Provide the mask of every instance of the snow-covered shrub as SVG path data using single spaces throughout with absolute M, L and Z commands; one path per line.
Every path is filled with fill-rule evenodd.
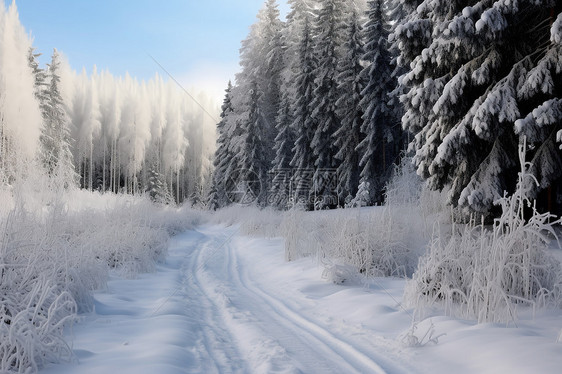
M 395 167 L 392 177 L 387 184 L 385 190 L 385 201 L 387 206 L 414 206 L 418 205 L 422 195 L 423 185 L 423 181 L 416 173 L 411 157 L 402 157 L 400 164 Z
M 395 218 L 389 209 L 382 207 L 359 209 L 350 209 L 320 212 L 304 212 L 291 210 L 285 214 L 281 227 L 282 235 L 285 239 L 285 254 L 286 260 L 294 260 L 303 257 L 314 257 L 328 269 L 336 269 L 333 265 L 343 266 L 349 270 L 348 265 L 355 269 L 355 273 L 361 273 L 367 276 L 404 276 L 411 275 L 417 260 L 419 243 L 419 234 L 410 235 L 409 230 L 415 226 L 406 226 L 404 220 Z M 417 239 L 411 240 L 411 236 Z
M 70 293 L 66 291 L 64 285 L 51 278 L 56 269 L 51 269 L 54 263 L 45 261 L 47 256 L 41 251 L 40 243 L 34 243 L 26 228 L 18 225 L 18 220 L 11 215 L 0 220 L 0 372 L 14 371 L 23 372 L 30 370 L 37 371 L 44 363 L 72 357 L 71 350 L 63 338 L 63 329 L 73 322 L 76 315 L 77 305 Z
M 523 305 L 535 308 L 542 306 L 558 297 L 562 279 L 560 263 L 548 252 L 549 243 L 556 237 L 555 229 L 562 221 L 548 213 L 540 214 L 527 197 L 533 176 L 528 173 L 530 165 L 524 162 L 523 146 L 520 152 L 521 169 L 517 189 L 512 196 L 507 196 L 499 200 L 502 211 L 501 216 L 493 222 L 492 227 L 486 227 L 483 222 L 477 225 L 473 222 L 463 227 L 454 227 L 451 236 L 446 238 L 440 235 L 433 238 L 428 253 L 421 258 L 418 269 L 406 287 L 405 300 L 412 306 L 419 308 L 434 304 L 444 306 L 448 312 L 469 318 L 475 318 L 480 322 L 507 322 L 515 320 L 517 306 Z M 526 208 L 531 210 L 531 217 L 526 217 Z
M 345 205 L 346 208 L 362 207 L 367 206 L 370 200 L 370 183 L 363 180 L 358 187 L 357 193 L 355 197 L 347 203 Z
M 271 208 L 260 209 L 254 206 L 240 206 L 234 205 L 210 213 L 210 216 L 207 218 L 211 223 L 229 225 L 240 225 L 240 232 L 246 235 L 271 238 L 281 236 L 280 228 L 284 213 Z
M 109 271 L 115 271 L 130 278 L 141 272 L 153 270 L 156 262 L 164 259 L 170 234 L 188 228 L 200 218 L 199 214 L 185 208 L 162 207 L 152 203 L 147 196 L 106 195 L 75 190 L 54 192 L 35 188 L 40 185 L 37 180 L 32 183 L 26 182 L 12 190 L 6 189 L 0 195 L 11 209 L 0 208 L 0 372 L 9 371 L 21 372 L 36 371 L 47 363 L 71 358 L 72 353 L 64 339 L 64 327 L 72 323 L 77 313 L 90 310 L 93 305 L 92 291 L 105 287 Z
M 300 257 L 313 256 L 326 268 L 326 274 L 331 274 L 328 278 L 338 278 L 337 273 L 344 268 L 348 271 L 351 267 L 358 273 L 368 276 L 410 276 L 413 272 L 419 256 L 431 229 L 426 223 L 427 218 L 420 205 L 423 187 L 421 179 L 416 175 L 409 159 L 405 158 L 395 172 L 387 187 L 387 203 L 384 207 L 354 208 L 333 211 L 315 212 L 304 212 L 294 208 L 284 214 L 281 229 L 282 235 L 285 239 L 285 256 L 287 260 L 294 260 Z M 426 214 L 436 214 L 432 211 Z

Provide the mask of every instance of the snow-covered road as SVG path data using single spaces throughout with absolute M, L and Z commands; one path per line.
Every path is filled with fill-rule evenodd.
M 294 279 L 297 274 L 285 274 L 287 282 L 279 282 L 279 274 L 266 270 L 275 268 L 275 262 L 283 265 L 283 253 L 279 251 L 279 243 L 262 240 L 263 249 L 255 247 L 260 241 L 238 236 L 236 227 L 205 226 L 173 238 L 166 263 L 159 266 L 157 272 L 132 280 L 112 279 L 106 292 L 96 294 L 96 311 L 84 317 L 75 329 L 74 347 L 79 362 L 53 366 L 41 371 L 45 373 L 97 373 L 109 371 L 121 374 L 132 373 L 392 373 L 410 372 L 393 360 L 376 347 L 376 341 L 370 341 L 371 346 L 358 344 L 356 339 L 362 339 L 357 329 L 331 329 L 317 318 L 306 313 L 315 303 L 310 297 L 323 292 L 322 286 L 335 287 L 316 278 L 321 287 L 310 291 L 306 297 L 295 289 Z
M 284 302 L 281 296 L 262 287 L 243 257 L 243 242 L 230 237 L 230 231 L 208 229 L 197 232 L 200 239 L 194 254 L 190 256 L 187 274 L 195 274 L 186 278 L 186 289 L 193 294 L 187 296 L 200 301 L 209 315 L 201 315 L 204 333 L 212 343 L 205 346 L 211 360 L 207 360 L 220 372 L 239 371 L 243 372 L 282 373 L 385 373 L 379 362 L 384 361 L 373 352 L 365 353 L 344 339 L 336 336 L 315 321 L 304 316 Z M 392 365 L 392 372 L 397 372 L 396 367 Z

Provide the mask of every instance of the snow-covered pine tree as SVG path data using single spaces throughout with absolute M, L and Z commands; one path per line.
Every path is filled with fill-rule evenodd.
M 34 84 L 35 91 L 34 92 L 36 98 L 39 103 L 43 119 L 45 116 L 47 98 L 46 93 L 48 85 L 47 79 L 47 75 L 45 69 L 40 68 L 38 63 L 37 58 L 41 56 L 41 53 L 35 53 L 35 48 L 30 46 L 28 54 L 28 63 L 33 73 L 35 79 Z
M 310 203 L 309 197 L 311 189 L 311 184 L 314 168 L 314 159 L 312 145 L 316 124 L 312 116 L 312 111 L 310 104 L 313 98 L 313 91 L 315 87 L 315 74 L 317 61 L 314 54 L 311 21 L 311 16 L 306 8 L 303 12 L 303 24 L 298 49 L 298 58 L 293 65 L 295 73 L 292 89 L 293 95 L 291 110 L 293 121 L 291 126 L 295 133 L 295 143 L 293 149 L 293 157 L 290 163 L 292 170 L 292 183 L 293 190 L 292 195 L 294 202 L 309 208 L 313 207 Z
M 337 171 L 337 194 L 340 207 L 349 202 L 356 196 L 358 190 L 360 175 L 359 163 L 360 159 L 358 147 L 363 138 L 361 131 L 363 124 L 363 110 L 360 104 L 365 86 L 365 80 L 362 74 L 363 69 L 362 60 L 364 54 L 363 43 L 363 29 L 361 25 L 362 20 L 357 11 L 354 6 L 348 17 L 345 40 L 341 50 L 341 57 L 338 67 L 339 73 L 337 79 L 340 96 L 336 103 L 336 112 L 342 124 L 333 135 L 336 152 L 335 156 L 340 162 Z
M 289 202 L 291 191 L 291 179 L 292 173 L 290 167 L 290 163 L 293 157 L 292 150 L 295 140 L 295 132 L 291 125 L 292 121 L 292 116 L 290 110 L 290 96 L 286 84 L 282 84 L 282 97 L 278 115 L 276 121 L 277 134 L 275 141 L 274 149 L 276 154 L 273 162 L 271 184 L 268 193 L 270 195 L 269 204 L 281 209 L 285 209 L 289 206 Z
M 515 122 L 535 109 L 550 96 L 558 97 L 553 87 L 560 86 L 553 81 L 552 88 L 540 89 L 533 95 L 531 74 L 537 63 L 547 55 L 550 43 L 548 32 L 552 11 L 559 12 L 559 6 L 552 0 L 510 2 L 502 0 L 486 2 L 479 1 L 463 2 L 427 1 L 421 3 L 405 23 L 397 28 L 396 33 L 401 49 L 401 57 L 411 68 L 402 80 L 408 91 L 402 98 L 406 111 L 403 117 L 403 126 L 416 135 L 411 147 L 416 153 L 414 159 L 420 175 L 428 179 L 430 187 L 434 189 L 450 188 L 448 196 L 449 203 L 462 208 L 465 213 L 491 214 L 492 204 L 507 191 L 514 190 L 517 174 L 517 149 L 519 137 L 514 128 Z M 541 137 L 535 139 L 541 144 Z
M 258 84 L 259 94 L 258 98 L 261 112 L 266 125 L 264 129 L 264 141 L 268 151 L 265 155 L 268 168 L 273 164 L 273 160 L 275 153 L 270 151 L 273 147 L 277 133 L 276 127 L 277 123 L 276 119 L 279 113 L 281 100 L 280 89 L 282 81 L 281 76 L 283 68 L 284 45 L 282 34 L 284 24 L 280 19 L 280 13 L 278 7 L 277 0 L 266 0 L 264 7 L 258 14 L 258 22 L 259 36 L 255 49 L 257 68 L 255 72 Z
M 217 125 L 217 134 L 216 149 L 213 164 L 214 168 L 212 176 L 211 188 L 207 204 L 210 210 L 215 210 L 229 204 L 225 195 L 225 184 L 227 176 L 227 170 L 229 166 L 232 155 L 230 151 L 229 143 L 231 139 L 227 119 L 233 110 L 232 105 L 232 85 L 229 80 L 225 93 L 225 97 L 221 109 L 221 119 Z
M 285 24 L 282 33 L 283 57 L 283 69 L 281 73 L 280 99 L 279 110 L 276 122 L 277 135 L 275 139 L 275 156 L 272 169 L 273 176 L 269 192 L 271 198 L 269 203 L 281 209 L 289 208 L 292 197 L 292 181 L 293 169 L 291 169 L 291 162 L 294 156 L 293 149 L 296 139 L 296 132 L 292 125 L 294 121 L 294 114 L 295 80 L 300 71 L 299 66 L 299 48 L 306 15 L 309 10 L 304 0 L 289 0 L 291 10 L 287 15 Z
M 43 163 L 50 175 L 57 180 L 57 184 L 65 188 L 75 186 L 77 182 L 77 176 L 73 162 L 73 157 L 71 149 L 70 121 L 65 110 L 63 101 L 60 90 L 60 76 L 59 74 L 60 62 L 59 54 L 55 48 L 52 55 L 51 63 L 48 65 L 47 76 L 49 81 L 48 88 L 45 89 L 44 94 L 46 101 L 42 107 L 43 111 L 43 119 L 44 125 L 41 137 L 42 153 Z
M 154 158 L 148 162 L 147 178 L 147 182 L 145 188 L 145 192 L 150 196 L 151 200 L 157 203 L 162 204 L 170 204 L 174 202 L 174 199 L 168 188 L 164 175 L 159 171 L 158 162 L 155 156 Z
M 549 21 L 539 25 L 542 31 L 550 27 L 550 41 L 542 58 L 538 60 L 533 68 L 529 70 L 525 76 L 522 84 L 518 89 L 518 95 L 526 101 L 525 109 L 521 111 L 523 115 L 528 114 L 515 122 L 515 129 L 517 134 L 525 136 L 530 147 L 527 153 L 530 157 L 531 166 L 530 172 L 537 178 L 539 184 L 531 184 L 531 192 L 535 198 L 541 190 L 546 190 L 551 196 L 547 196 L 545 206 L 541 207 L 550 210 L 555 209 L 552 202 L 552 195 L 553 191 L 548 191 L 549 187 L 562 176 L 562 157 L 556 142 L 562 142 L 562 5 L 558 3 L 558 7 L 551 8 Z
M 240 50 L 240 64 L 242 68 L 236 77 L 236 83 L 232 91 L 232 112 L 226 120 L 228 124 L 230 135 L 229 149 L 233 156 L 227 169 L 227 178 L 235 178 L 237 183 L 231 183 L 232 187 L 237 188 L 247 178 L 259 178 L 258 182 L 265 189 L 267 185 L 267 173 L 272 166 L 275 155 L 273 148 L 276 136 L 276 120 L 279 110 L 279 100 L 283 52 L 281 34 L 283 25 L 280 20 L 276 0 L 267 0 L 258 14 L 258 20 L 251 28 L 248 37 L 242 41 L 242 46 Z M 267 202 L 265 193 L 259 193 L 259 204 L 263 205 Z
M 325 0 L 320 5 L 318 16 L 314 25 L 315 39 L 314 51 L 317 59 L 317 64 L 315 70 L 315 87 L 310 105 L 313 119 L 316 125 L 311 145 L 313 152 L 315 169 L 312 184 L 311 197 L 314 201 L 315 209 L 324 209 L 338 206 L 336 192 L 330 182 L 339 163 L 335 159 L 336 149 L 333 143 L 333 136 L 342 124 L 336 112 L 336 103 L 339 97 L 337 76 L 338 72 L 338 62 L 340 58 L 340 48 L 343 43 L 343 30 L 345 30 L 345 17 L 349 8 L 347 2 L 343 0 Z
M 386 19 L 390 32 L 388 36 L 388 48 L 391 59 L 390 63 L 392 68 L 391 79 L 395 86 L 393 90 L 389 94 L 389 106 L 393 109 L 395 116 L 399 122 L 404 113 L 404 109 L 400 99 L 401 95 L 404 94 L 404 86 L 399 83 L 400 77 L 406 73 L 407 68 L 401 64 L 400 57 L 400 49 L 396 40 L 396 29 L 406 21 L 406 11 L 407 5 L 401 0 L 392 0 L 386 2 Z M 402 142 L 400 148 L 403 149 L 407 146 L 408 134 L 404 132 L 400 126 L 401 137 L 400 141 Z
M 390 94 L 395 88 L 397 83 L 392 78 L 393 68 L 391 64 L 391 58 L 388 41 L 389 31 L 389 25 L 385 15 L 384 2 L 380 0 L 373 0 L 368 2 L 368 21 L 365 27 L 366 40 L 364 60 L 368 62 L 362 74 L 368 83 L 362 93 L 361 105 L 364 111 L 362 131 L 365 136 L 358 147 L 361 157 L 360 162 L 362 183 L 367 183 L 371 187 L 369 204 L 380 203 L 383 199 L 383 189 L 392 171 L 392 166 L 398 156 L 401 145 L 401 132 L 399 119 L 396 115 L 396 109 L 390 105 Z
M 259 93 L 257 80 L 250 83 L 245 102 L 243 102 L 238 108 L 245 114 L 238 119 L 241 131 L 239 149 L 240 153 L 238 157 L 240 163 L 240 167 L 236 173 L 228 177 L 236 179 L 234 186 L 239 189 L 242 185 L 245 191 L 237 191 L 245 194 L 245 199 L 242 203 L 252 203 L 256 202 L 261 206 L 265 206 L 267 197 L 265 193 L 267 173 L 269 169 L 267 161 L 264 157 L 265 149 L 264 134 L 267 124 L 261 111 L 259 103 Z

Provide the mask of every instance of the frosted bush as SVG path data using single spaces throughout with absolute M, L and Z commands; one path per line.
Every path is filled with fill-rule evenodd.
M 400 277 L 411 276 L 426 240 L 428 227 L 425 222 L 427 219 L 420 205 L 423 188 L 422 180 L 416 175 L 410 159 L 405 158 L 397 168 L 387 187 L 387 203 L 384 207 L 356 208 L 325 212 L 304 212 L 294 209 L 284 214 L 280 232 L 285 239 L 285 256 L 288 261 L 307 256 L 316 257 L 326 270 L 326 277 L 330 279 L 343 278 L 338 275 L 343 268 L 347 272 L 351 269 L 366 276 L 395 276 Z M 342 277 L 349 280 L 349 274 Z M 436 214 L 432 211 L 426 214 Z
M 245 206 L 233 205 L 210 213 L 210 217 L 207 218 L 211 223 L 229 225 L 240 225 L 240 232 L 246 235 L 265 237 L 269 238 L 281 236 L 280 228 L 283 217 L 283 213 L 279 211 L 269 208 L 262 209 L 252 206 Z
M 399 165 L 396 166 L 392 177 L 387 184 L 386 189 L 386 196 L 385 200 L 387 206 L 417 206 L 422 195 L 423 186 L 423 182 L 420 177 L 416 174 L 415 168 L 410 157 L 403 157 Z
M 189 209 L 165 208 L 154 205 L 147 197 L 106 195 L 81 191 L 50 191 L 41 189 L 29 198 L 39 184 L 35 180 L 34 186 L 27 182 L 11 190 L 6 188 L 0 195 L 12 210 L 0 209 L 0 372 L 35 372 L 47 363 L 72 359 L 72 352 L 65 341 L 64 329 L 75 321 L 76 313 L 91 310 L 93 305 L 92 291 L 105 287 L 109 272 L 113 271 L 129 277 L 154 269 L 155 263 L 164 259 L 170 234 L 189 227 L 201 217 Z
M 289 261 L 304 257 L 315 257 L 329 272 L 343 265 L 348 270 L 347 265 L 351 266 L 357 274 L 361 273 L 367 276 L 397 276 L 401 277 L 411 275 L 418 256 L 416 251 L 412 249 L 419 240 L 408 241 L 409 231 L 413 226 L 407 227 L 403 219 L 396 219 L 388 208 L 349 209 L 327 212 L 310 212 L 290 211 L 285 214 L 281 227 L 282 235 L 285 240 L 285 258 Z M 410 235 L 417 238 L 418 234 Z
M 519 175 L 518 188 L 512 196 L 501 198 L 498 203 L 502 210 L 502 215 L 489 227 L 472 223 L 463 227 L 455 228 L 448 239 L 440 235 L 433 238 L 428 253 L 420 259 L 419 267 L 405 289 L 405 300 L 412 306 L 420 308 L 435 304 L 444 306 L 449 313 L 468 318 L 474 318 L 481 322 L 507 322 L 515 320 L 518 306 L 529 306 L 536 308 L 558 300 L 562 277 L 560 264 L 548 251 L 549 244 L 556 236 L 555 227 L 562 222 L 549 213 L 540 214 L 526 197 L 530 187 L 529 180 L 535 178 L 528 173 L 530 165 L 524 162 L 524 153 L 521 149 L 520 156 L 522 170 Z M 531 216 L 526 220 L 525 209 L 531 209 Z
M 52 262 L 45 262 L 45 257 L 38 246 L 31 241 L 32 237 L 19 226 L 13 215 L 1 220 L 0 235 L 0 372 L 10 371 L 23 372 L 30 370 L 37 371 L 43 364 L 70 358 L 73 354 L 63 338 L 63 329 L 74 321 L 77 307 L 73 297 L 64 288 L 64 284 L 59 284 L 50 278 Z

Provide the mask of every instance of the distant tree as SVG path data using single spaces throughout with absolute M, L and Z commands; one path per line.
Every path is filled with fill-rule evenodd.
M 66 113 L 60 90 L 60 81 L 59 70 L 60 66 L 59 55 L 56 49 L 54 49 L 51 62 L 48 66 L 47 75 L 49 82 L 48 88 L 45 89 L 44 94 L 45 103 L 42 105 L 44 126 L 41 137 L 42 153 L 43 163 L 49 174 L 58 180 L 62 186 L 67 187 L 74 186 L 77 181 L 77 176 L 73 162 L 73 157 L 71 149 L 71 142 L 70 121 Z
M 35 47 L 30 47 L 28 51 L 28 63 L 32 71 L 35 80 L 34 83 L 34 93 L 36 98 L 39 103 L 43 119 L 45 117 L 46 113 L 46 107 L 48 99 L 46 93 L 48 89 L 47 75 L 45 70 L 40 68 L 38 63 L 37 58 L 41 56 L 41 53 L 35 53 Z
M 0 184 L 12 184 L 14 180 L 28 171 L 38 151 L 42 120 L 35 87 L 36 79 L 30 66 L 29 59 L 31 40 L 20 23 L 16 4 L 13 1 L 7 10 L 4 3 L 0 4 L 0 28 L 2 36 L 0 40 L 0 91 Z

